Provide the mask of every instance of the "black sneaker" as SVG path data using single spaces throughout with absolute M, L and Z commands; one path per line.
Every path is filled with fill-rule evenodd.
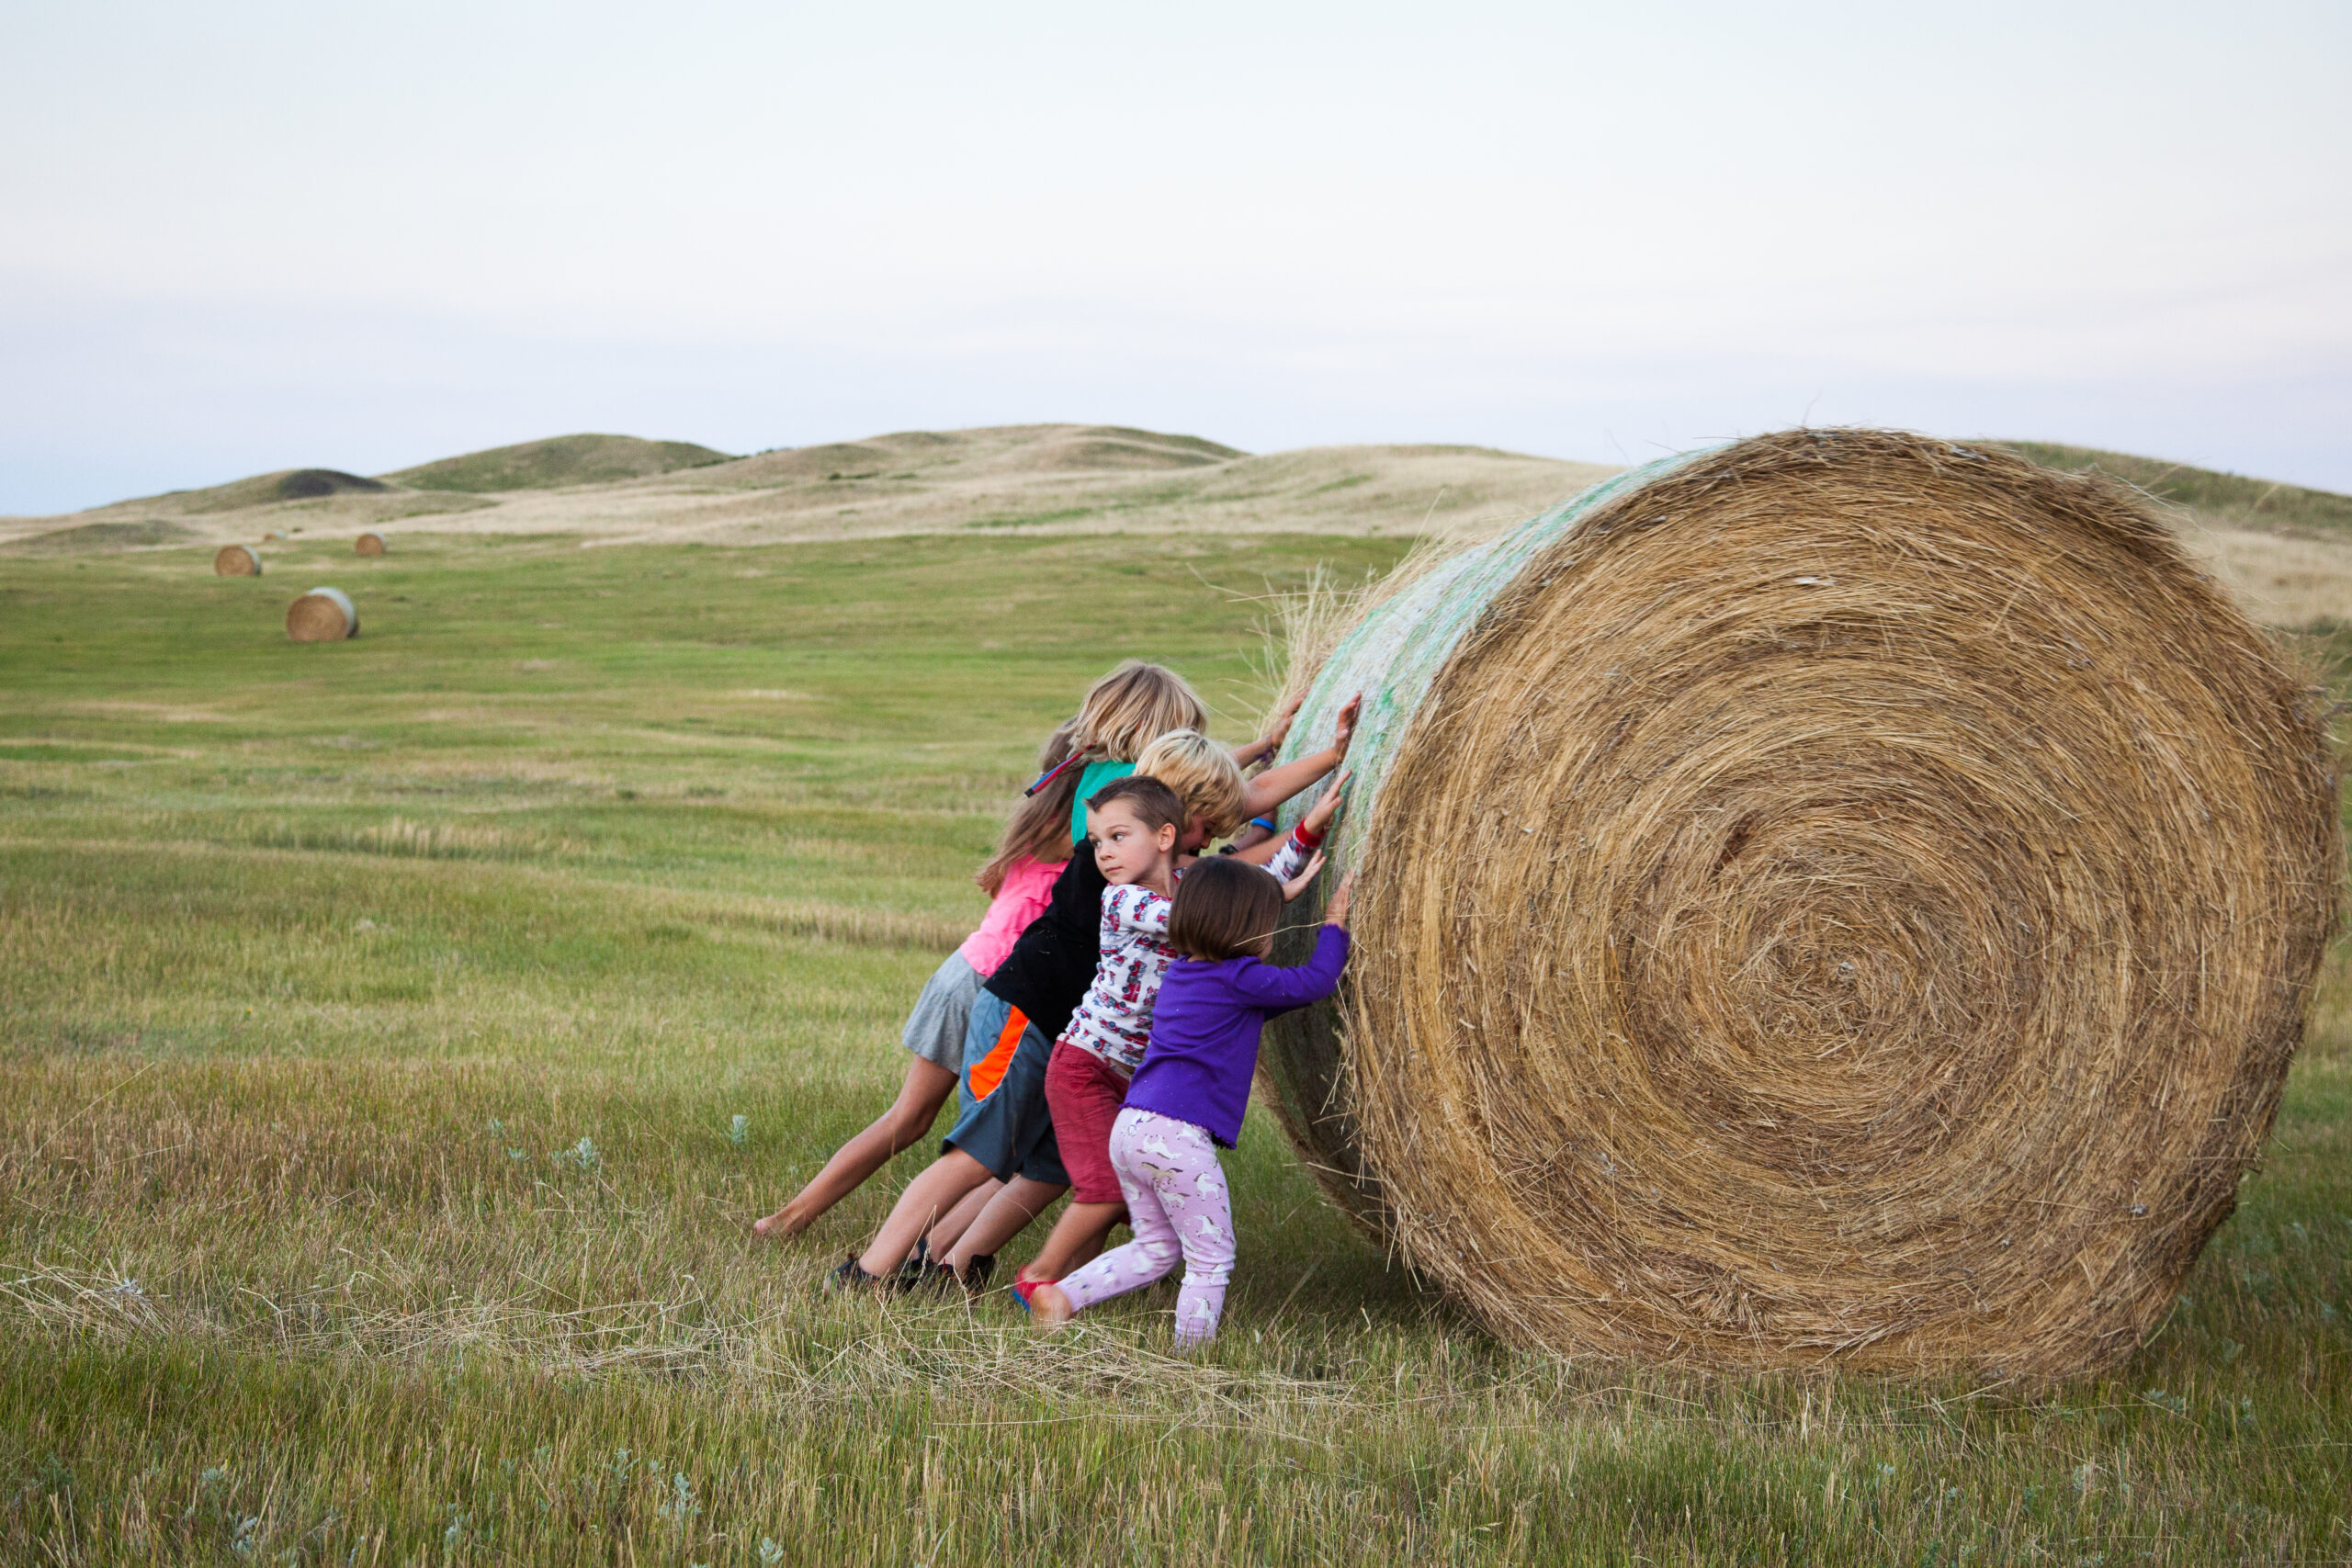
M 890 1277 L 890 1281 L 896 1292 L 902 1294 L 911 1292 L 925 1282 L 926 1277 L 933 1267 L 930 1260 L 927 1237 L 919 1239 L 912 1254 Z
M 977 1255 L 968 1259 L 963 1273 L 956 1280 L 967 1296 L 978 1297 L 987 1291 L 996 1262 L 995 1255 Z
M 839 1293 L 850 1291 L 877 1287 L 886 1283 L 886 1277 L 870 1274 L 862 1269 L 857 1255 L 849 1256 L 820 1282 L 820 1291 L 824 1293 Z

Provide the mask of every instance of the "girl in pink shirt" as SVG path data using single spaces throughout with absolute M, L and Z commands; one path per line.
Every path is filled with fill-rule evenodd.
M 984 980 L 1001 964 L 1024 929 L 1042 913 L 1073 849 L 1067 827 L 1079 773 L 1072 768 L 1052 785 L 1025 799 L 1008 825 L 995 853 L 975 876 L 992 899 L 979 926 L 940 966 L 922 990 L 903 1030 L 902 1042 L 911 1055 L 899 1095 L 889 1109 L 839 1149 L 821 1170 L 785 1207 L 753 1224 L 754 1235 L 782 1239 L 797 1235 L 932 1128 L 940 1109 L 960 1081 L 967 1021 Z M 1076 718 L 1059 726 L 1040 750 L 1039 769 L 1049 772 L 1069 759 Z

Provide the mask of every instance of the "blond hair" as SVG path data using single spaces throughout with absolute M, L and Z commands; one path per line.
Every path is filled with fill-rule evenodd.
M 1230 833 L 1246 817 L 1247 780 L 1229 752 L 1193 728 L 1165 733 L 1148 744 L 1136 760 L 1136 773 L 1159 779 L 1183 800 L 1188 816 L 1199 819 L 1212 839 Z
M 1088 692 L 1074 722 L 1072 750 L 1118 761 L 1135 761 L 1151 741 L 1174 730 L 1204 730 L 1207 716 L 1200 698 L 1182 677 L 1161 666 L 1130 659 L 1097 681 Z
M 1081 774 L 1072 766 L 1036 794 L 1023 798 L 1008 822 L 989 860 L 974 874 L 977 885 L 993 899 L 1011 869 L 1025 858 L 1050 863 L 1067 861 L 1073 852 L 1069 828 L 1074 796 Z M 1053 769 L 1069 757 L 1079 719 L 1066 719 L 1048 737 L 1038 753 L 1037 765 L 1041 773 Z

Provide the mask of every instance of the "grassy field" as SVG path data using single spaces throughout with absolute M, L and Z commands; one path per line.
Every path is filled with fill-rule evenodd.
M 2352 497 L 2130 455 L 2049 443 L 2017 442 L 2007 444 L 2032 461 L 2066 471 L 2097 471 L 2121 479 L 2177 508 L 2190 510 L 2208 526 L 2262 530 L 2299 538 L 2340 541 L 2352 533 Z
M 896 1031 L 922 978 L 982 907 L 969 878 L 1042 731 L 1118 656 L 1159 657 L 1192 674 L 1238 739 L 1258 705 L 1262 596 L 1322 567 L 1353 579 L 1402 553 L 1388 538 L 989 535 L 733 549 L 404 536 L 377 562 L 296 542 L 260 581 L 214 580 L 198 550 L 0 563 L 0 1562 L 45 1562 L 761 1564 L 1295 1562 L 2200 1563 L 2351 1561 L 2352 989 L 2337 959 L 2268 1160 L 2154 1341 L 2120 1375 L 2049 1392 L 1786 1376 L 1713 1380 L 1550 1359 L 1499 1348 L 1418 1288 L 1325 1207 L 1270 1123 L 1254 1119 L 1234 1164 L 1243 1252 L 1223 1338 L 1195 1361 L 1169 1355 L 1166 1287 L 1038 1343 L 1006 1303 L 820 1298 L 815 1280 L 877 1220 L 920 1152 L 788 1248 L 751 1242 L 746 1228 L 885 1103 L 901 1068 Z M 295 648 L 278 628 L 286 601 L 320 581 L 352 592 L 367 630 L 352 644 Z

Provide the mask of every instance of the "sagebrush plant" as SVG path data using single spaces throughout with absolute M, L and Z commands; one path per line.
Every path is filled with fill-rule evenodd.
M 925 1145 L 788 1248 L 749 1242 L 747 1227 L 888 1101 L 902 1067 L 897 1031 L 923 979 L 979 910 L 970 878 L 1041 735 L 1117 654 L 1162 659 L 1194 680 L 1237 739 L 1262 697 L 1242 660 L 1258 592 L 1392 563 L 1400 548 L 1320 538 L 904 541 L 751 551 L 463 544 L 408 536 L 370 571 L 360 641 L 295 649 L 274 625 L 286 580 L 220 581 L 195 550 L 9 564 L 0 581 L 0 1562 L 891 1563 L 1023 1561 L 2314 1562 L 2346 1556 L 2352 1037 L 2339 954 L 2268 1156 L 2152 1342 L 2118 1376 L 2043 1393 L 1796 1375 L 1700 1380 L 1500 1348 L 1349 1231 L 1267 1121 L 1253 1120 L 1231 1165 L 1242 1251 L 1222 1337 L 1203 1356 L 1171 1355 L 1163 1291 L 1040 1343 L 1001 1300 L 820 1298 L 816 1279 L 875 1225 Z

